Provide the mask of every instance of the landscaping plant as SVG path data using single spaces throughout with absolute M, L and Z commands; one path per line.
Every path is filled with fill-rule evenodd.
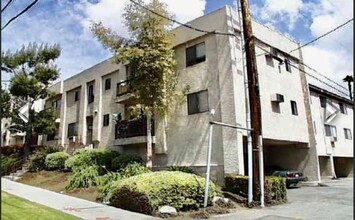
M 46 169 L 51 170 L 58 170 L 56 169 L 63 170 L 65 167 L 65 162 L 70 156 L 68 153 L 64 152 L 58 152 L 50 154 L 49 153 L 46 157 L 45 162 Z

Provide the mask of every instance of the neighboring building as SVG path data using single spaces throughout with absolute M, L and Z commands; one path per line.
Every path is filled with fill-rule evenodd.
M 319 171 L 321 176 L 326 176 L 341 177 L 353 175 L 353 101 L 344 98 L 335 94 L 322 89 L 313 85 L 309 85 L 311 101 L 311 108 L 314 127 L 314 131 L 316 139 L 317 152 L 319 163 Z
M 182 26 L 173 30 L 175 37 L 175 52 L 177 63 L 178 89 L 183 90 L 187 85 L 190 90 L 183 102 L 176 105 L 173 113 L 164 119 L 155 118 L 153 125 L 153 168 L 160 169 L 173 165 L 192 167 L 201 173 L 205 172 L 206 167 L 209 121 L 217 121 L 246 127 L 245 89 L 241 40 L 241 30 L 237 12 L 227 6 L 189 22 L 191 26 L 210 31 L 234 33 L 238 37 L 199 32 Z M 289 51 L 299 47 L 297 43 L 257 22 L 253 21 L 253 31 L 257 39 L 256 43 L 257 65 L 259 76 L 259 87 L 261 96 L 263 136 L 265 159 L 265 167 L 276 165 L 286 168 L 303 171 L 312 180 L 317 179 L 318 169 L 317 156 L 309 98 L 308 84 L 299 64 L 303 57 L 298 49 L 289 56 Z M 124 153 L 134 153 L 146 158 L 146 123 L 144 119 L 131 119 L 129 114 L 130 98 L 130 85 L 127 79 L 128 70 L 124 64 L 114 64 L 108 59 L 52 87 L 53 91 L 57 91 L 57 96 L 47 101 L 46 106 L 58 108 L 58 133 L 46 138 L 66 147 L 77 145 L 114 149 Z M 215 127 L 213 136 L 212 177 L 223 183 L 224 173 L 232 173 L 247 174 L 246 132 L 229 128 Z M 125 130 L 117 126 L 113 120 L 113 115 L 122 115 Z M 213 108 L 215 115 L 209 114 Z

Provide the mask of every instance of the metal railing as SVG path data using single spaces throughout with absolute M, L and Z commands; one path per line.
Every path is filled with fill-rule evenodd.
M 142 136 L 146 136 L 147 134 L 147 119 L 145 118 L 141 118 L 139 119 L 126 120 L 119 122 L 121 123 L 116 124 L 115 129 L 115 137 L 116 139 L 123 138 L 135 137 Z M 151 123 L 152 127 L 152 135 L 154 135 L 154 123 L 153 119 Z
M 28 161 L 29 156 L 23 156 L 21 157 L 17 160 L 10 165 L 12 166 L 10 166 L 5 169 L 1 169 L 1 176 L 5 176 L 10 174 L 13 173 L 13 174 L 18 170 L 22 169 L 23 165 Z

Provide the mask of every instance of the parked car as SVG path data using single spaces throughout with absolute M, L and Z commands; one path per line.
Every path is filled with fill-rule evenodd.
M 269 169 L 270 174 L 268 175 L 272 176 L 276 176 L 285 177 L 286 179 L 286 187 L 289 188 L 290 188 L 291 185 L 295 185 L 300 182 L 308 180 L 306 179 L 308 178 L 304 176 L 302 172 L 290 170 L 285 169 L 277 166 L 274 166 Z

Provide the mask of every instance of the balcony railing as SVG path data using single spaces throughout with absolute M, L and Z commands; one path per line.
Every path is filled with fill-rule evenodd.
M 122 121 L 118 124 L 116 124 L 115 129 L 115 137 L 116 139 L 121 138 L 125 138 L 142 136 L 146 136 L 147 134 L 147 122 L 146 118 L 142 118 L 140 119 L 135 119 Z M 154 123 L 153 119 L 151 123 L 152 127 L 152 136 L 154 136 Z
M 117 82 L 116 97 L 121 96 L 125 94 L 130 93 L 132 88 L 131 89 L 131 84 L 129 80 L 125 80 L 127 81 L 122 81 L 118 83 Z

